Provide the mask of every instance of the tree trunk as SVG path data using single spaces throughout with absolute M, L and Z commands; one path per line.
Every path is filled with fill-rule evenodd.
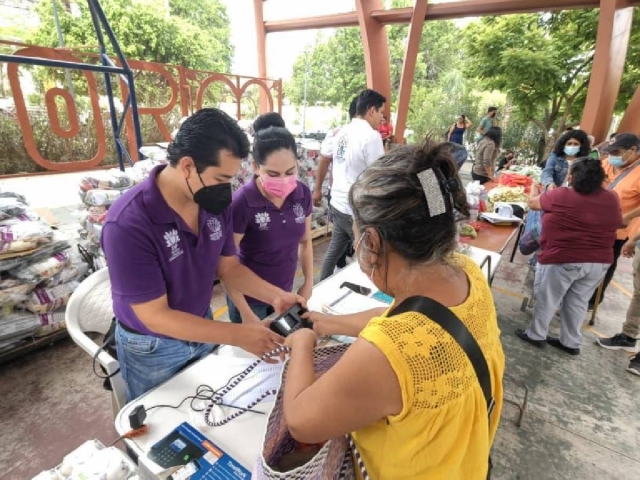
M 541 135 L 538 141 L 537 152 L 537 164 L 540 165 L 546 158 L 546 134 L 542 134 L 544 135 Z

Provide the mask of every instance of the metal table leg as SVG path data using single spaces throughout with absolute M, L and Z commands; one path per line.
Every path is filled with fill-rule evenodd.
M 487 255 L 480 265 L 480 269 L 482 270 L 485 264 L 489 264 L 486 266 L 488 267 L 487 278 L 490 287 L 492 284 L 493 279 L 494 275 L 492 273 L 492 267 L 491 256 Z
M 524 222 L 520 224 L 516 238 L 515 244 L 514 244 L 510 258 L 510 263 L 513 263 L 515 255 L 517 251 L 518 245 L 525 227 Z

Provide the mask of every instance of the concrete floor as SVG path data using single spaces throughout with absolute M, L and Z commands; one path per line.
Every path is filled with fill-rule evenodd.
M 525 258 L 517 255 L 513 264 L 508 261 L 509 248 L 494 282 L 493 289 L 507 362 L 505 388 L 507 398 L 522 399 L 524 382 L 530 389 L 528 408 L 521 428 L 516 428 L 517 409 L 505 404 L 500 428 L 493 448 L 494 480 L 541 479 L 619 480 L 640 478 L 640 415 L 639 411 L 640 379 L 625 371 L 629 356 L 624 353 L 603 350 L 594 344 L 595 338 L 619 332 L 632 290 L 631 263 L 623 259 L 598 315 L 596 326 L 585 328 L 582 355 L 574 358 L 549 347 L 541 351 L 522 342 L 513 335 L 514 330 L 527 325 L 532 311 L 520 312 L 523 280 L 527 270 Z M 0 478 L 11 480 L 26 479 L 60 462 L 64 455 L 88 439 L 97 438 L 107 445 L 117 438 L 112 419 L 109 394 L 102 389 L 102 381 L 93 376 L 90 359 L 68 339 L 7 364 L 0 365 L 0 424 L 3 434 L 0 439 Z M 329 239 L 319 239 L 314 246 L 317 272 Z M 220 290 L 215 290 L 213 306 L 224 318 L 224 300 Z M 73 218 L 71 206 L 54 209 L 54 215 Z

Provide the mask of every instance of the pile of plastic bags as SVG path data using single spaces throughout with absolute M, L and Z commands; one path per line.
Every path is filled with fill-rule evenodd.
M 97 260 L 100 266 L 106 265 L 100 245 L 100 237 L 107 213 L 111 205 L 129 189 L 145 180 L 156 166 L 166 164 L 166 150 L 160 147 L 150 146 L 139 149 L 146 159 L 136 162 L 133 167 L 126 168 L 124 172 L 117 169 L 99 172 L 93 172 L 82 178 L 79 187 L 79 194 L 82 203 L 79 208 L 81 229 L 80 231 L 81 245 L 91 257 Z
M 299 167 L 299 180 L 307 184 L 312 192 L 315 188 L 319 157 L 320 143 L 316 141 L 307 141 L 298 145 Z M 322 186 L 323 196 L 322 203 L 319 207 L 313 206 L 312 223 L 312 229 L 324 226 L 328 224 L 328 208 L 327 195 L 329 191 L 329 171 Z
M 63 462 L 53 469 L 42 472 L 31 480 L 140 480 L 137 467 L 122 451 L 115 447 L 106 448 L 99 440 L 89 440 L 75 450 L 64 457 Z
M 69 242 L 58 234 L 29 209 L 26 198 L 11 192 L 0 193 L 0 352 L 9 350 L 19 345 L 28 337 L 46 335 L 64 327 L 64 308 L 69 298 L 82 279 L 87 275 L 88 267 L 79 256 L 71 253 Z

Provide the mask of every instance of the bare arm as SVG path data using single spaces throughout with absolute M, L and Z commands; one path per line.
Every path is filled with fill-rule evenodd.
M 377 347 L 365 340 L 359 339 L 352 345 L 334 367 L 316 380 L 313 364 L 313 349 L 316 343 L 316 338 L 312 331 L 303 329 L 287 338 L 286 343 L 292 347 L 284 393 L 284 413 L 286 422 L 292 436 L 299 441 L 306 443 L 317 443 L 355 431 L 387 416 L 399 414 L 403 409 L 402 393 L 397 376 L 386 357 Z
M 298 290 L 298 294 L 308 300 L 311 296 L 314 278 L 313 259 L 313 249 L 311 231 L 311 216 L 308 216 L 305 221 L 305 233 L 298 246 L 298 257 L 305 280 L 303 286 Z
M 131 305 L 134 314 L 153 332 L 169 337 L 192 342 L 225 344 L 238 346 L 256 355 L 260 356 L 276 348 L 284 340 L 279 336 L 261 324 L 251 325 L 236 325 L 231 323 L 212 321 L 181 311 L 171 309 L 168 304 L 167 296 L 165 295 L 157 299 L 140 304 Z
M 316 174 L 316 181 L 313 194 L 313 201 L 315 206 L 319 206 L 322 198 L 322 187 L 326 177 L 328 170 L 330 164 L 332 159 L 321 154 L 318 164 L 318 168 Z
M 625 215 L 623 217 L 623 224 L 627 226 L 630 222 L 636 218 L 640 217 L 640 208 L 631 211 Z
M 240 291 L 231 288 L 226 285 L 225 286 L 227 293 L 238 310 L 243 322 L 259 322 L 260 320 L 251 309 L 245 297 Z M 245 234 L 234 233 L 234 243 L 238 249 Z
M 538 188 L 536 184 L 533 184 L 531 188 L 530 195 L 528 201 L 529 208 L 532 210 L 542 210 L 541 204 L 540 201 L 540 194 Z
M 300 303 L 306 306 L 306 301 L 297 295 L 287 292 L 263 280 L 246 267 L 240 264 L 236 256 L 222 256 L 218 268 L 218 276 L 227 290 L 236 290 L 245 295 L 259 300 L 273 306 L 277 313 L 282 313 L 295 304 Z
M 316 312 L 309 312 L 306 316 L 314 325 L 314 331 L 321 335 L 343 335 L 357 337 L 366 326 L 372 318 L 381 316 L 386 312 L 387 308 L 376 308 L 354 314 L 346 315 L 328 315 Z
M 455 124 L 453 124 L 450 128 L 447 137 L 447 141 L 451 141 L 451 137 L 453 132 L 455 128 Z
M 184 312 L 171 309 L 168 304 L 167 296 L 165 295 L 157 299 L 144 303 L 131 305 L 133 311 L 140 321 L 148 328 L 155 333 L 180 340 L 207 343 L 213 343 L 234 344 L 238 333 L 233 325 L 220 322 L 215 322 Z
M 630 237 L 623 247 L 622 253 L 624 257 L 630 258 L 634 256 L 636 248 L 636 243 L 640 241 L 640 231 L 634 235 Z

